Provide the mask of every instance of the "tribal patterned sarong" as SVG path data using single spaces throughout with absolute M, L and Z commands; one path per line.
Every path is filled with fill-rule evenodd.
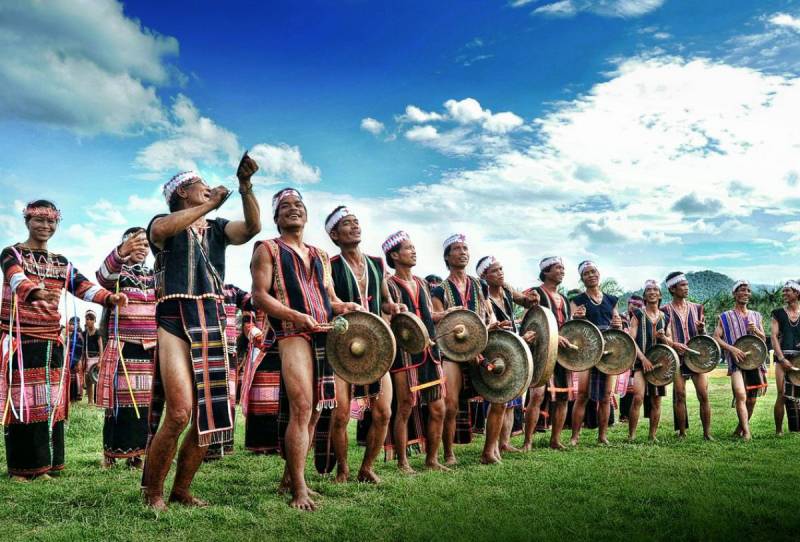
M 797 386 L 791 383 L 788 378 L 785 378 L 784 383 L 784 401 L 787 417 L 789 432 L 796 432 L 800 431 L 800 386 Z
M 206 298 L 202 299 L 179 299 L 180 316 L 185 332 L 189 339 L 196 397 L 196 407 L 194 422 L 198 432 L 198 445 L 204 446 L 229 440 L 233 433 L 233 424 L 230 413 L 229 372 L 224 333 L 224 315 L 221 302 L 215 299 Z M 157 432 L 164 405 L 164 392 L 158 368 L 154 372 L 154 379 L 150 411 L 150 439 Z
M 278 416 L 280 409 L 281 386 L 280 358 L 276 344 L 268 349 L 254 373 L 250 384 L 245 381 L 243 388 L 242 408 L 246 418 L 245 441 L 245 448 L 256 453 L 275 453 L 279 451 Z
M 9 370 L 7 358 L 0 362 L 0 393 L 4 414 L 6 457 L 9 475 L 33 476 L 64 469 L 64 422 L 68 414 L 69 392 L 69 375 L 63 374 L 64 354 L 63 346 L 55 340 L 27 339 L 23 337 L 21 347 L 24 371 L 19 371 L 19 352 L 15 352 L 11 365 L 11 382 L 8 381 Z M 22 409 L 20 403 L 21 395 L 23 400 Z M 24 388 L 21 382 L 24 375 Z

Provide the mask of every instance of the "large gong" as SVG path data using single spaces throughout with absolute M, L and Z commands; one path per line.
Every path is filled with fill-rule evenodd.
M 533 363 L 533 373 L 531 384 L 534 387 L 544 386 L 549 380 L 553 373 L 558 355 L 558 329 L 555 317 L 550 309 L 537 305 L 530 308 L 524 315 L 520 329 L 522 335 L 529 331 L 534 331 L 536 335 L 534 342 L 529 344 Z
M 467 309 L 457 309 L 447 314 L 436 326 L 436 342 L 443 356 L 449 361 L 460 362 L 474 361 L 485 348 L 488 342 L 488 331 L 486 325 L 476 313 Z
M 687 367 L 696 373 L 700 374 L 709 372 L 716 368 L 719 363 L 721 356 L 721 350 L 717 342 L 711 337 L 707 335 L 697 335 L 688 341 L 686 345 L 688 350 L 684 356 L 684 361 Z
M 396 348 L 394 337 L 388 324 L 380 317 L 364 311 L 354 311 L 339 316 L 334 320 L 332 328 L 327 335 L 326 347 L 328 360 L 337 375 L 351 384 L 360 385 L 370 384 L 380 379 L 390 368 L 395 358 Z M 337 325 L 342 318 L 348 325 Z
M 758 368 L 767 361 L 768 351 L 766 343 L 758 337 L 754 335 L 744 335 L 736 340 L 733 346 L 741 350 L 745 353 L 745 357 L 743 361 L 735 361 L 736 365 L 743 370 L 750 370 Z
M 645 355 L 655 368 L 649 372 L 644 372 L 644 377 L 647 382 L 655 386 L 664 386 L 673 382 L 675 375 L 679 369 L 679 358 L 677 352 L 670 347 L 664 344 L 657 344 L 648 349 Z
M 390 325 L 398 347 L 410 354 L 418 354 L 424 351 L 430 344 L 430 338 L 427 328 L 424 323 L 416 314 L 409 312 L 402 312 L 392 316 Z
M 783 353 L 788 362 L 792 365 L 793 369 L 784 369 L 786 377 L 793 385 L 800 386 L 800 351 L 796 350 L 783 350 Z
M 602 332 L 604 340 L 604 349 L 602 357 L 595 367 L 601 372 L 610 375 L 619 375 L 632 368 L 636 360 L 637 353 L 635 342 L 629 334 L 621 330 L 613 329 L 608 329 Z
M 530 350 L 522 338 L 513 332 L 498 329 L 489 333 L 487 346 L 483 353 L 483 361 L 470 364 L 471 382 L 478 394 L 491 403 L 505 403 L 523 394 L 530 385 L 533 372 L 533 363 Z
M 560 336 L 564 337 L 569 342 L 569 346 L 558 346 L 558 361 L 562 366 L 571 371 L 580 372 L 588 370 L 595 366 L 599 361 L 604 351 L 604 341 L 603 336 L 599 328 L 587 320 L 579 319 L 566 322 L 559 331 Z

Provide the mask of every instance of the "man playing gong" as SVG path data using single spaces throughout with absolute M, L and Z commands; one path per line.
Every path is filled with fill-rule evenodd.
M 441 320 L 447 311 L 463 308 L 473 311 L 485 322 L 495 326 L 494 313 L 488 301 L 488 286 L 486 282 L 466 274 L 466 268 L 469 262 L 469 248 L 464 234 L 454 234 L 445 240 L 443 247 L 443 257 L 449 272 L 448 277 L 432 291 L 432 299 L 435 322 Z M 462 364 L 445 360 L 443 364 L 446 380 L 446 410 L 443 439 L 446 465 L 453 465 L 457 463 L 453 447 L 453 443 L 466 444 L 471 443 L 471 424 L 468 401 L 474 398 L 474 391 L 469 381 L 469 372 Z
M 336 296 L 331 276 L 330 260 L 324 250 L 305 244 L 303 238 L 307 217 L 307 211 L 299 191 L 286 187 L 272 197 L 273 218 L 278 228 L 279 237 L 256 243 L 251 263 L 253 302 L 256 308 L 265 312 L 276 335 L 281 362 L 282 379 L 288 400 L 288 413 L 282 411 L 278 420 L 289 418 L 285 430 L 285 445 L 281 446 L 286 462 L 281 489 L 289 488 L 292 494 L 290 506 L 303 511 L 315 510 L 316 506 L 305 480 L 305 464 L 312 436 L 322 409 L 334 409 L 337 403 L 334 375 L 326 356 L 325 345 L 327 327 L 334 315 L 361 309 L 357 303 L 343 302 Z
M 735 303 L 734 308 L 720 314 L 714 337 L 725 353 L 739 423 L 733 434 L 747 440 L 751 439 L 749 420 L 752 414 L 758 397 L 765 394 L 767 389 L 766 368 L 764 364 L 754 369 L 745 370 L 738 367 L 737 363 L 746 362 L 747 354 L 733 345 L 738 339 L 746 335 L 754 335 L 763 341 L 766 341 L 761 314 L 747 308 L 751 295 L 751 287 L 747 280 L 739 280 L 733 285 L 732 292 Z
M 774 407 L 774 420 L 777 435 L 783 435 L 783 426 L 784 410 L 788 413 L 788 429 L 793 432 L 800 431 L 800 420 L 798 416 L 800 412 L 800 387 L 793 384 L 786 376 L 786 372 L 792 370 L 793 365 L 786 357 L 785 351 L 797 351 L 800 343 L 800 283 L 791 279 L 785 283 L 782 291 L 784 306 L 772 311 L 771 342 L 774 352 L 777 395 Z
M 540 409 L 546 392 L 550 393 L 550 400 L 554 405 L 552 409 L 550 448 L 558 450 L 565 449 L 559 440 L 566 420 L 569 400 L 574 400 L 575 391 L 572 385 L 572 372 L 557 362 L 552 376 L 546 387 L 530 388 L 530 395 L 526 412 L 524 450 L 529 451 L 532 447 L 532 441 L 540 413 Z M 550 256 L 541 260 L 539 265 L 540 271 L 539 277 L 542 284 L 534 289 L 539 295 L 540 304 L 553 312 L 559 330 L 571 317 L 571 307 L 566 297 L 558 291 L 566 271 L 562 259 L 557 256 Z M 568 341 L 559 335 L 559 345 L 566 348 Z
M 478 276 L 488 284 L 488 299 L 499 327 L 518 334 L 519 330 L 514 317 L 514 308 L 516 303 L 528 309 L 539 302 L 539 295 L 534 291 L 529 291 L 524 294 L 517 292 L 506 285 L 502 263 L 493 256 L 486 256 L 479 260 L 476 269 Z M 510 437 L 513 420 L 513 410 L 522 406 L 523 397 L 520 396 L 505 404 L 499 403 L 489 403 L 489 411 L 487 417 L 485 443 L 480 461 L 485 464 L 501 462 L 501 433 L 509 432 L 502 436 Z M 523 340 L 530 344 L 535 338 L 535 332 L 530 331 L 523 334 Z M 508 445 L 507 451 L 520 451 L 512 448 Z
M 587 260 L 578 265 L 579 274 L 586 290 L 571 301 L 571 310 L 574 318 L 585 318 L 602 330 L 610 327 L 622 329 L 622 321 L 616 309 L 618 298 L 600 291 L 600 273 L 595 263 Z M 578 390 L 573 412 L 571 444 L 575 447 L 578 443 L 589 398 L 598 402 L 598 441 L 602 444 L 608 444 L 607 435 L 611 404 L 611 393 L 615 382 L 614 378 L 601 372 L 594 366 L 591 370 L 578 373 Z
M 656 436 L 661 414 L 661 399 L 666 393 L 666 386 L 656 386 L 647 382 L 643 373 L 653 371 L 653 365 L 646 355 L 647 351 L 658 343 L 662 342 L 672 345 L 667 315 L 659 309 L 661 294 L 660 285 L 654 280 L 649 280 L 645 282 L 644 291 L 645 308 L 634 310 L 631 316 L 629 333 L 637 345 L 637 358 L 633 367 L 634 388 L 632 404 L 628 413 L 629 430 L 628 437 L 629 442 L 634 441 L 642 405 L 645 404 L 645 416 L 649 418 L 649 439 L 652 443 L 657 441 Z
M 444 377 L 438 347 L 433 343 L 418 354 L 411 354 L 399 348 L 391 371 L 396 401 L 392 434 L 392 442 L 398 458 L 398 468 L 409 475 L 414 472 L 408 461 L 407 444 L 409 440 L 409 419 L 416 416 L 420 434 L 424 431 L 426 456 L 425 465 L 429 470 L 448 471 L 449 469 L 439 463 L 438 456 L 442 435 L 445 412 L 444 389 Z M 429 288 L 427 281 L 411 273 L 417 261 L 415 246 L 406 232 L 398 231 L 387 238 L 382 246 L 388 266 L 396 271 L 388 280 L 389 290 L 396 302 L 402 304 L 422 321 L 430 337 L 434 336 L 434 316 Z M 428 406 L 427 426 L 422 430 L 421 403 Z
M 674 414 L 679 438 L 685 438 L 687 426 L 686 381 L 692 379 L 700 407 L 700 416 L 705 440 L 713 440 L 710 433 L 711 427 L 711 411 L 708 394 L 708 374 L 693 372 L 685 362 L 688 341 L 698 335 L 704 334 L 705 330 L 704 310 L 703 305 L 689 301 L 689 284 L 685 273 L 677 271 L 667 275 L 665 282 L 671 296 L 671 302 L 662 306 L 661 310 L 667 315 L 669 328 L 675 349 L 680 358 L 680 370 L 676 373 L 674 383 Z
M 394 302 L 389 293 L 382 258 L 364 255 L 360 250 L 361 230 L 358 218 L 346 206 L 339 206 L 326 217 L 325 228 L 332 241 L 340 248 L 341 254 L 331 258 L 331 269 L 335 294 L 343 301 L 357 303 L 365 310 L 379 316 L 383 313 L 392 315 L 406 308 Z M 350 418 L 351 396 L 371 410 L 370 421 L 364 457 L 358 475 L 358 481 L 378 484 L 380 480 L 372 468 L 384 442 L 391 417 L 392 389 L 391 378 L 388 371 L 370 386 L 353 386 L 335 374 L 337 403 L 333 413 L 331 436 L 337 463 L 336 482 L 346 482 L 349 476 L 347 458 L 348 442 L 347 429 Z

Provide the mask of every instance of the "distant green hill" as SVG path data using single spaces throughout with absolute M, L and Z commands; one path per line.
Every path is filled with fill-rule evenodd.
M 724 274 L 709 270 L 686 273 L 690 288 L 690 295 L 691 299 L 697 302 L 704 302 L 721 292 L 729 292 L 735 281 L 735 280 Z M 632 295 L 637 294 L 641 295 L 644 291 L 640 289 L 639 290 L 626 292 L 622 297 L 620 306 L 627 304 L 627 299 Z M 753 286 L 754 290 L 764 290 L 772 287 L 768 285 L 754 284 Z M 668 299 L 668 292 L 665 283 L 662 281 L 661 286 L 666 302 Z

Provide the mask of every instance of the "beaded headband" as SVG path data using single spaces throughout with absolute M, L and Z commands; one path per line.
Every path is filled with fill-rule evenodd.
M 589 260 L 584 260 L 586 261 L 581 262 L 578 267 L 579 275 L 583 275 L 582 274 L 586 269 L 591 268 L 597 269 L 597 265 L 593 262 Z
M 340 221 L 349 215 L 355 215 L 347 207 L 343 207 L 338 210 L 327 220 L 325 224 L 325 228 L 326 232 L 330 235 L 331 231 L 335 228 Z
M 37 207 L 26 207 L 23 211 L 23 218 L 28 219 L 36 217 L 50 219 L 58 222 L 62 219 L 61 213 L 58 209 L 54 209 L 49 207 L 39 206 Z
M 563 261 L 561 257 L 555 256 L 550 256 L 552 257 L 547 257 L 541 260 L 539 264 L 540 271 L 542 271 L 553 265 L 558 264 L 563 265 Z
M 732 287 L 732 293 L 736 293 L 737 290 L 742 286 L 748 286 L 749 288 L 750 284 L 749 281 L 742 279 L 736 281 Z
M 410 239 L 409 233 L 401 230 L 391 235 L 383 242 L 382 247 L 383 252 L 386 253 L 390 252 L 394 248 L 399 245 L 403 242 Z
M 800 293 L 800 283 L 794 280 L 789 280 L 784 284 L 784 288 L 787 288 L 792 289 L 799 293 Z
M 649 279 L 645 281 L 644 288 L 642 289 L 646 290 L 649 288 L 655 288 L 659 290 L 660 292 L 660 286 L 656 280 L 652 279 Z
M 177 174 L 164 184 L 162 189 L 166 202 L 169 204 L 171 197 L 178 188 L 191 181 L 204 181 L 196 171 L 190 171 L 181 172 Z
M 688 280 L 685 274 L 682 273 L 666 281 L 666 284 L 667 288 L 670 288 L 685 281 L 688 282 Z
M 277 212 L 278 208 L 281 202 L 288 197 L 293 196 L 297 198 L 301 201 L 303 201 L 301 194 L 296 190 L 292 188 L 286 188 L 275 195 L 272 200 L 272 205 L 273 217 Z
M 461 233 L 452 235 L 445 240 L 443 244 L 443 249 L 446 249 L 453 244 L 458 243 L 466 243 L 466 236 Z
M 496 258 L 493 256 L 488 256 L 481 259 L 476 267 L 476 272 L 480 278 L 483 275 L 491 266 L 497 262 Z

